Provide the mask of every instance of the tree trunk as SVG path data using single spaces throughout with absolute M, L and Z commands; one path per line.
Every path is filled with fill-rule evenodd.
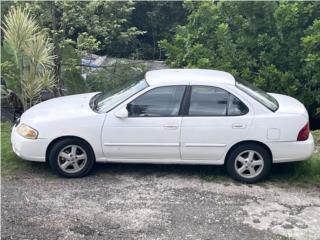
M 22 102 L 23 108 L 24 109 L 26 110 L 27 108 L 26 98 L 24 90 L 24 83 L 25 85 L 24 78 L 24 62 L 23 55 L 21 50 L 18 51 L 17 60 L 19 65 L 20 75 L 20 94 Z
M 49 1 L 50 8 L 51 12 L 52 28 L 52 34 L 53 44 L 54 46 L 53 53 L 55 56 L 53 70 L 53 76 L 57 86 L 54 90 L 54 92 L 55 96 L 59 96 L 63 95 L 62 89 L 63 83 L 61 77 L 60 79 L 61 71 L 61 53 L 59 45 L 58 30 L 57 8 L 55 1 Z

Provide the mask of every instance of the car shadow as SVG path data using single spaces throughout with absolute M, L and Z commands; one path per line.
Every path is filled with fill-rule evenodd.
M 93 168 L 92 172 L 87 177 L 93 178 L 98 177 L 111 177 L 115 175 L 119 176 L 124 175 L 129 175 L 136 178 L 152 176 L 159 177 L 170 175 L 174 175 L 182 177 L 199 177 L 206 181 L 226 181 L 229 183 L 231 180 L 226 171 L 225 166 L 217 165 L 194 165 L 172 164 L 159 164 L 113 163 L 96 163 Z M 297 181 L 299 175 L 297 171 L 303 163 L 299 162 L 295 162 L 289 163 L 274 164 L 270 176 L 265 180 L 260 183 L 276 183 L 289 184 L 293 181 Z M 55 178 L 60 178 L 55 174 L 54 174 L 47 163 L 31 162 L 25 162 L 25 166 L 18 171 L 13 175 L 18 175 L 26 177 Z
M 204 165 L 192 165 L 170 164 L 139 164 L 117 163 L 97 163 L 94 167 L 92 172 L 90 175 L 116 174 L 120 174 L 126 175 L 130 174 L 134 176 L 139 177 L 154 175 L 158 177 L 169 175 L 190 176 L 199 176 L 205 178 L 209 177 L 220 178 L 225 178 L 227 175 L 224 166 Z

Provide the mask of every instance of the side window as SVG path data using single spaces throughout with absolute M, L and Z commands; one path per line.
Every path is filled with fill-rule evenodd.
M 190 105 L 188 115 L 191 116 L 225 116 L 227 113 L 227 108 L 229 96 L 228 92 L 222 89 L 214 87 L 208 86 L 192 86 L 190 101 Z
M 164 87 L 161 87 L 153 89 L 145 93 L 137 98 L 127 105 L 127 109 L 129 113 L 129 117 L 156 117 L 177 116 L 179 113 L 180 107 L 183 96 L 185 90 L 185 86 L 168 86 Z
M 230 95 L 228 107 L 228 115 L 231 116 L 237 116 L 247 114 L 249 110 L 245 104 L 240 100 L 236 97 L 231 94 Z
M 188 114 L 190 116 L 238 116 L 246 114 L 249 110 L 245 104 L 236 97 L 228 92 L 220 88 L 208 86 L 192 86 L 190 100 L 190 104 Z

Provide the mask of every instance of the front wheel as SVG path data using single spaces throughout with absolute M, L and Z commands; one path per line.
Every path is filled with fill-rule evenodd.
M 94 154 L 90 146 L 85 142 L 79 139 L 67 138 L 69 139 L 64 139 L 56 143 L 51 150 L 49 157 L 49 163 L 54 172 L 58 173 L 61 176 L 71 178 L 82 177 L 88 174 L 91 170 L 94 164 Z
M 238 146 L 230 152 L 227 161 L 226 166 L 227 164 L 227 170 L 229 174 L 233 179 L 246 183 L 254 183 L 263 179 L 270 173 L 272 161 L 271 157 L 268 151 L 264 147 L 257 144 L 251 143 L 243 144 Z

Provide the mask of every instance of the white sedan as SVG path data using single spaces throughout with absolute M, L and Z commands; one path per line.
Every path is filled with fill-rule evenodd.
M 267 93 L 245 82 L 235 80 L 233 76 L 226 72 L 211 70 L 187 69 L 172 69 L 146 72 L 145 79 L 112 92 L 92 93 L 61 97 L 43 102 L 27 110 L 12 129 L 12 144 L 14 152 L 23 159 L 41 162 L 48 162 L 53 170 L 63 177 L 82 177 L 89 173 L 95 162 L 149 163 L 166 164 L 198 164 L 225 165 L 230 176 L 242 182 L 253 183 L 267 176 L 273 163 L 307 160 L 314 150 L 314 140 L 309 131 L 309 123 L 308 114 L 303 104 L 289 96 Z

